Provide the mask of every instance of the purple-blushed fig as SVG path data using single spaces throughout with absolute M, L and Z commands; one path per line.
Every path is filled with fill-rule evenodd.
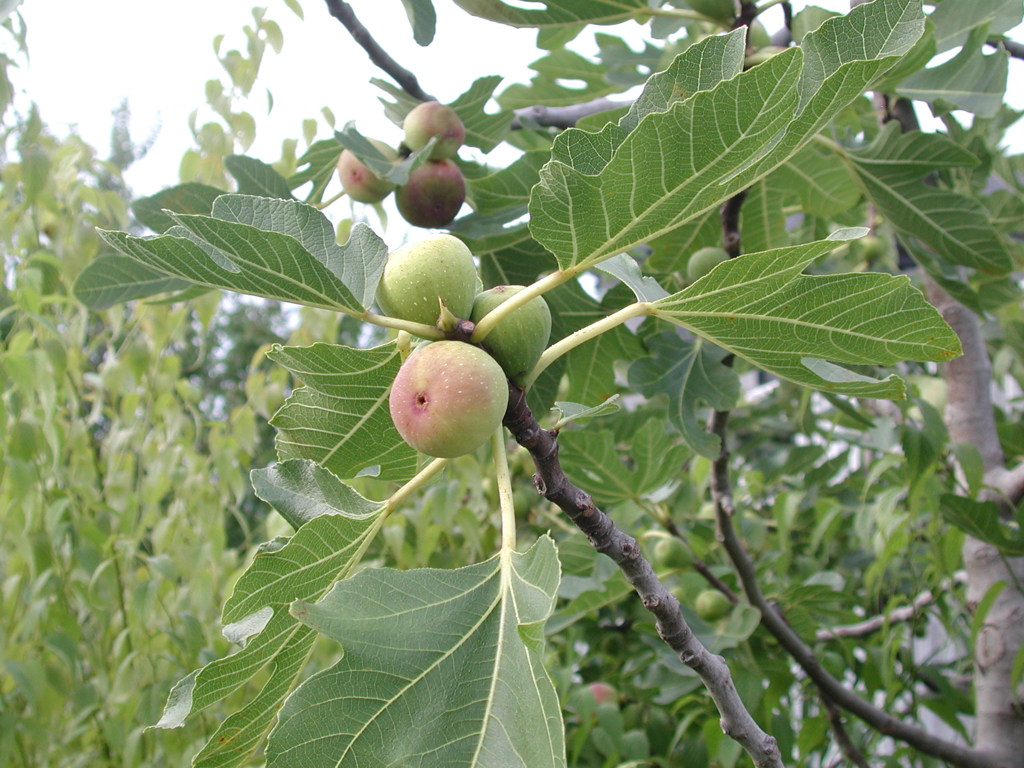
M 337 163 L 337 172 L 344 191 L 353 200 L 364 203 L 379 203 L 394 191 L 396 185 L 389 181 L 374 174 L 350 150 L 344 149 L 341 154 Z M 374 139 L 368 139 L 388 160 L 397 160 L 397 154 L 395 150 L 382 142 Z
M 709 246 L 700 249 L 693 253 L 687 263 L 687 278 L 690 283 L 695 282 L 708 273 L 719 264 L 729 259 L 729 255 L 722 247 Z
M 377 302 L 383 312 L 392 317 L 430 325 L 436 325 L 440 312 L 440 299 L 454 316 L 464 319 L 469 317 L 479 285 L 477 270 L 470 250 L 461 240 L 449 234 L 439 234 L 406 244 L 389 255 L 376 292 Z
M 437 139 L 430 155 L 431 159 L 450 159 L 454 156 L 465 140 L 465 129 L 461 120 L 452 108 L 434 101 L 420 103 L 408 113 L 403 122 L 405 136 L 404 143 L 410 150 L 415 151 L 425 146 L 432 137 Z
M 459 167 L 450 160 L 437 160 L 428 162 L 412 171 L 406 183 L 396 189 L 395 199 L 399 212 L 407 222 L 415 226 L 430 228 L 447 226 L 455 217 L 465 201 L 466 191 L 465 179 Z
M 601 682 L 594 682 L 588 686 L 594 697 L 596 704 L 609 703 L 617 703 L 619 698 L 619 694 L 616 688 L 607 683 Z
M 508 377 L 518 384 L 534 367 L 548 344 L 551 328 L 551 315 L 546 301 L 541 297 L 536 297 L 503 318 L 483 339 L 482 344 L 498 362 Z M 485 291 L 476 296 L 470 317 L 473 322 L 477 323 L 498 306 L 525 288 L 520 285 L 500 285 Z
M 501 425 L 508 401 L 508 385 L 504 373 L 495 361 L 483 350 L 470 344 L 457 341 L 437 341 L 419 348 L 403 363 L 393 383 L 389 398 L 390 413 L 398 431 L 406 443 L 421 453 L 440 458 L 454 458 L 470 452 L 484 444 Z

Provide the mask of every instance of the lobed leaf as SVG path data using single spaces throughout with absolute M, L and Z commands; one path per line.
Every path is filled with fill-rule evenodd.
M 685 290 L 652 304 L 654 315 L 684 327 L 781 378 L 824 391 L 870 397 L 900 398 L 903 394 L 903 383 L 894 375 L 881 382 L 838 365 L 887 365 L 906 360 L 948 360 L 961 353 L 957 336 L 905 276 L 878 274 L 797 275 L 812 261 L 835 247 L 837 243 L 860 235 L 865 230 L 840 230 L 824 241 L 741 256 L 722 263 Z
M 304 682 L 286 701 L 267 747 L 268 767 L 330 765 L 337 767 L 368 765 L 417 766 L 442 765 L 454 768 L 553 768 L 565 765 L 564 735 L 557 695 L 544 667 L 543 625 L 553 608 L 559 580 L 559 564 L 553 541 L 544 536 L 527 553 L 503 553 L 487 561 L 455 570 L 366 570 L 338 585 L 318 603 L 296 602 L 291 610 L 303 623 L 341 643 L 344 655 L 339 663 Z

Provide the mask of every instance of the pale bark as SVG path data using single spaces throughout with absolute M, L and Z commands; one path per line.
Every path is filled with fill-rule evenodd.
M 1024 768 L 1024 684 L 1014 690 L 1011 684 L 1011 668 L 1024 639 L 1024 558 L 1003 558 L 995 548 L 969 536 L 963 549 L 968 587 L 968 602 L 973 610 L 990 591 L 1002 584 L 1000 595 L 986 613 L 973 647 L 975 701 L 976 705 L 976 745 L 1008 768 Z M 991 488 L 986 498 L 1000 502 L 1007 511 L 1020 494 L 1021 468 L 1006 469 L 996 429 L 991 397 L 992 376 L 990 364 L 978 317 L 929 281 L 928 296 L 961 339 L 964 355 L 943 366 L 948 392 L 946 422 L 952 443 L 969 443 L 977 448 L 984 462 L 986 482 Z

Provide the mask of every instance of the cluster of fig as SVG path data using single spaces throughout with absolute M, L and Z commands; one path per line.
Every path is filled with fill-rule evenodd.
M 458 115 L 450 107 L 432 101 L 421 103 L 410 111 L 403 122 L 404 140 L 398 151 L 375 139 L 369 139 L 386 160 L 396 161 L 400 155 L 420 150 L 434 139 L 428 161 L 411 171 L 405 184 L 399 186 L 375 174 L 348 149 L 343 150 L 337 164 L 337 171 L 344 191 L 351 199 L 365 203 L 379 203 L 393 192 L 399 212 L 408 223 L 421 227 L 441 227 L 450 223 L 461 208 L 466 196 L 465 178 L 453 159 L 465 138 L 465 129 Z
M 550 310 L 542 297 L 535 297 L 499 320 L 480 346 L 461 340 L 432 341 L 418 347 L 405 360 L 395 378 L 389 397 L 390 414 L 400 435 L 415 450 L 434 457 L 453 458 L 476 450 L 501 426 L 508 402 L 508 379 L 519 385 L 534 367 L 548 343 L 551 326 Z M 469 247 L 454 236 L 443 234 L 408 244 L 390 254 L 377 290 L 377 303 L 385 314 L 399 319 L 439 327 L 451 327 L 446 317 L 477 322 L 525 286 L 499 286 L 483 291 L 475 262 Z

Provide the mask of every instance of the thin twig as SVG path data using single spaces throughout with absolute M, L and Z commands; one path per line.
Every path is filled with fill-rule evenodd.
M 854 744 L 847 731 L 840 711 L 836 704 L 826 696 L 822 694 L 820 699 L 831 729 L 834 735 L 836 743 L 846 760 L 859 768 L 869 768 L 869 764 L 864 756 Z
M 1024 44 L 1001 36 L 993 36 L 986 40 L 986 44 L 993 47 L 1002 47 L 1014 58 L 1024 59 Z
M 401 88 L 414 98 L 424 101 L 436 100 L 423 90 L 414 74 L 397 63 L 376 41 L 367 29 L 357 18 L 349 5 L 343 0 L 326 0 L 329 12 L 344 25 L 352 37 L 367 53 L 374 64 L 392 77 Z
M 621 108 L 628 108 L 632 102 L 626 101 L 616 101 L 602 97 L 585 102 L 566 106 L 550 106 L 536 105 L 515 110 L 515 116 L 510 125 L 513 130 L 521 129 L 527 125 L 535 124 L 540 126 L 564 129 L 574 127 L 581 119 L 598 113 Z
M 653 614 L 659 634 L 685 664 L 699 675 L 719 710 L 722 730 L 744 748 L 758 768 L 782 768 L 783 764 L 775 738 L 764 732 L 754 720 L 740 698 L 724 659 L 709 652 L 697 638 L 682 616 L 678 599 L 667 590 L 643 556 L 636 540 L 619 529 L 611 518 L 597 507 L 590 495 L 573 485 L 565 475 L 558 459 L 558 445 L 555 432 L 541 428 L 527 405 L 524 390 L 510 384 L 510 399 L 504 422 L 518 443 L 529 451 L 536 467 L 534 482 L 541 493 L 565 512 L 572 522 L 585 534 L 596 549 L 609 557 L 617 564 L 641 598 L 645 608 Z
M 1002 768 L 999 762 L 981 751 L 947 741 L 931 734 L 919 727 L 895 718 L 852 692 L 825 670 L 816 656 L 762 593 L 756 577 L 756 567 L 739 538 L 732 523 L 735 512 L 729 475 L 729 453 L 726 440 L 729 412 L 714 411 L 710 430 L 720 438 L 722 448 L 713 465 L 711 476 L 712 497 L 715 504 L 719 536 L 732 562 L 748 601 L 761 612 L 763 625 L 815 683 L 823 694 L 842 708 L 858 717 L 880 733 L 900 740 L 920 751 L 964 768 Z

